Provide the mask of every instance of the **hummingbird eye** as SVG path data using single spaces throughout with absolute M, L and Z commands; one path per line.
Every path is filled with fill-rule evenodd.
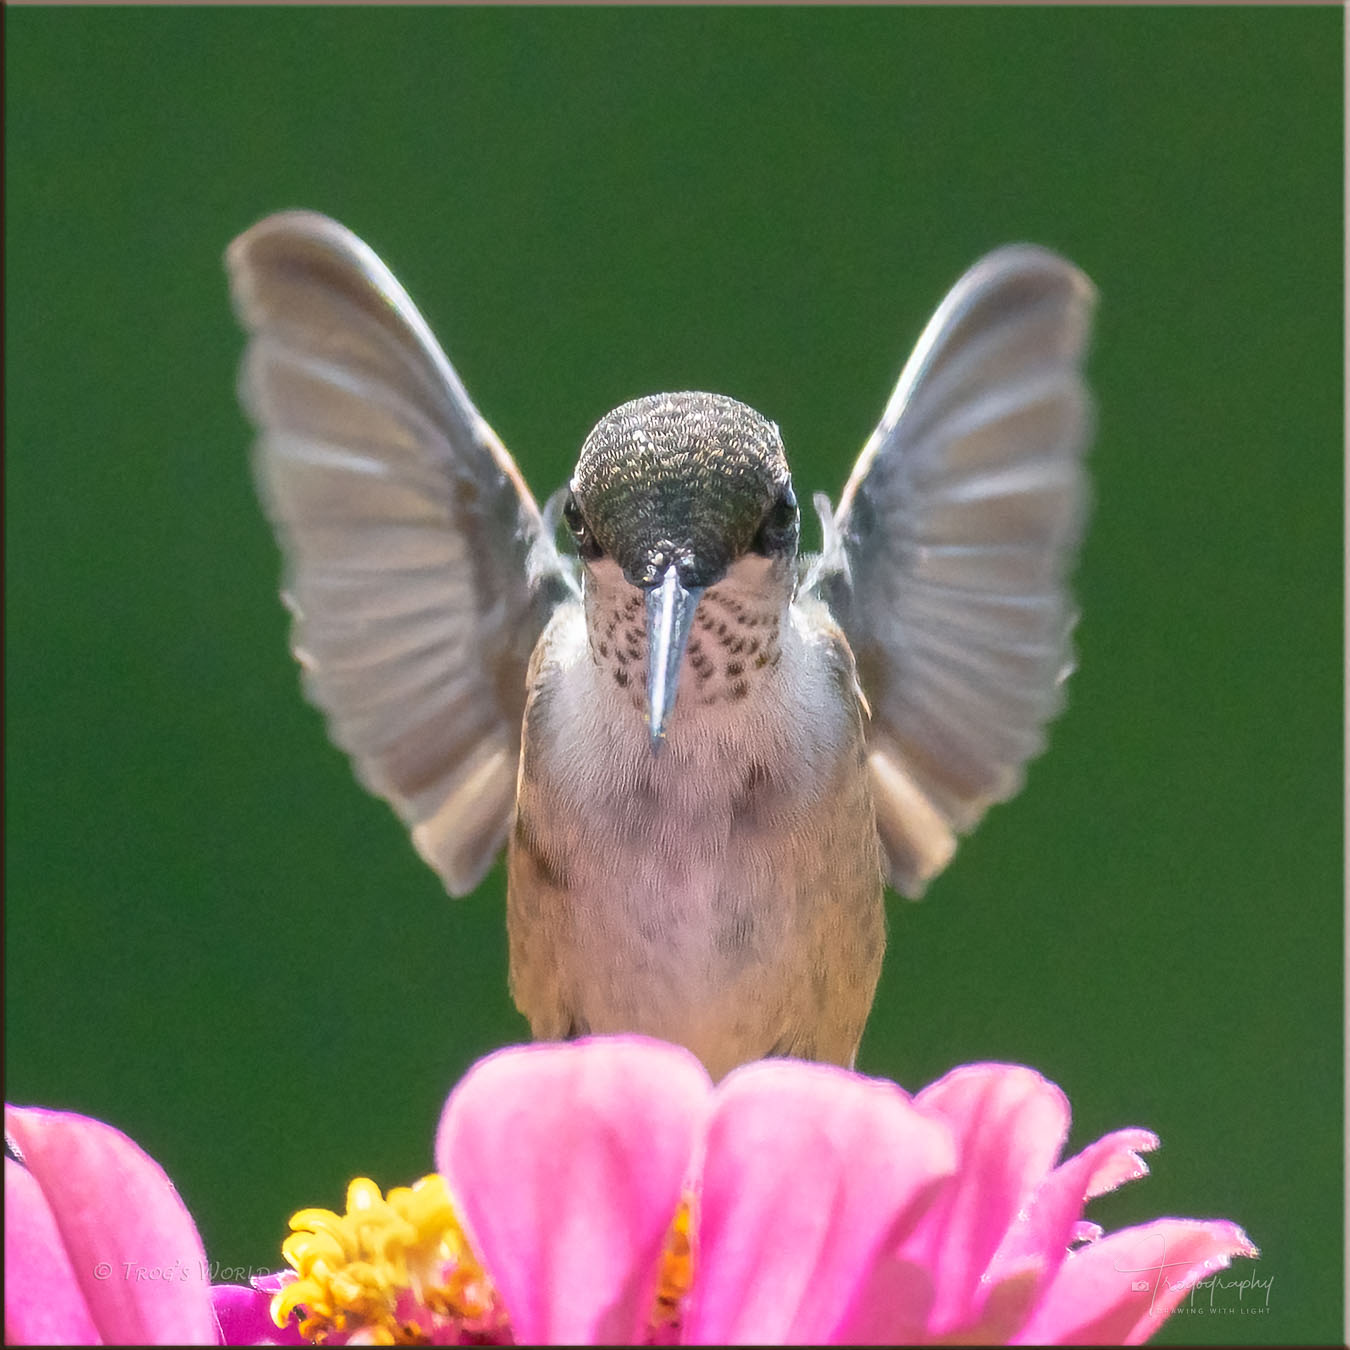
M 562 516 L 577 546 L 578 551 L 583 558 L 594 560 L 603 554 L 603 550 L 595 541 L 586 522 L 573 492 L 569 491 L 564 500 L 562 508 Z
M 789 552 L 796 542 L 798 526 L 798 503 L 792 488 L 787 486 L 766 513 L 752 546 L 753 552 L 766 555 Z

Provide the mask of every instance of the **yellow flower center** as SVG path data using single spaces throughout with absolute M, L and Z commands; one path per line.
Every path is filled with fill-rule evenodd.
M 345 1215 L 322 1209 L 304 1209 L 293 1215 L 281 1252 L 298 1277 L 275 1295 L 270 1309 L 277 1326 L 285 1326 L 293 1312 L 301 1310 L 301 1336 L 318 1343 L 359 1331 L 369 1343 L 392 1345 L 426 1344 L 438 1319 L 472 1325 L 490 1335 L 501 1318 L 494 1290 L 471 1251 L 441 1176 L 433 1174 L 408 1187 L 393 1188 L 385 1197 L 369 1179 L 357 1178 L 349 1185 Z
M 693 1274 L 693 1256 L 690 1236 L 691 1200 L 687 1197 L 680 1202 L 662 1254 L 652 1324 L 657 1329 L 673 1327 L 679 1324 L 682 1302 L 691 1287 Z
M 356 1178 L 348 1188 L 346 1214 L 311 1207 L 295 1213 L 281 1251 L 296 1277 L 272 1297 L 271 1315 L 280 1328 L 298 1314 L 303 1339 L 319 1344 L 356 1337 L 365 1343 L 387 1345 L 427 1345 L 449 1331 L 469 1334 L 479 1344 L 508 1343 L 510 1335 L 504 1310 L 487 1275 L 471 1249 L 442 1178 L 434 1173 L 407 1187 L 393 1188 L 385 1197 L 370 1179 Z M 650 1327 L 654 1340 L 667 1343 L 676 1333 L 693 1274 L 690 1200 L 679 1205 L 663 1251 Z

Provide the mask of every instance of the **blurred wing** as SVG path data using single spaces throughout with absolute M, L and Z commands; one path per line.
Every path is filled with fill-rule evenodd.
M 517 467 L 471 402 L 460 380 L 406 293 L 372 251 L 345 228 L 314 212 L 288 212 L 269 217 L 235 240 L 226 254 L 233 301 L 249 340 L 240 379 L 240 398 L 259 431 L 255 463 L 259 491 L 286 559 L 285 598 L 294 615 L 291 646 L 304 667 L 307 695 L 324 711 L 333 741 L 349 753 L 362 783 L 389 801 L 411 828 L 415 844 L 454 895 L 475 887 L 503 844 L 514 803 L 527 661 L 550 611 L 572 584 Z
M 928 324 L 844 490 L 836 518 L 826 521 L 827 548 L 816 581 L 853 647 L 860 684 L 873 712 L 867 738 L 871 779 L 892 885 L 915 897 L 952 856 L 956 832 L 972 829 L 988 806 L 1017 793 L 1026 763 L 1044 748 L 1045 726 L 1061 706 L 1063 682 L 1073 666 L 1069 632 L 1076 616 L 1065 584 L 1084 519 L 1087 492 L 1082 457 L 1091 433 L 1092 404 L 1081 370 L 1096 296 L 1084 274 L 1047 250 L 1018 244 L 989 254 L 961 278 Z

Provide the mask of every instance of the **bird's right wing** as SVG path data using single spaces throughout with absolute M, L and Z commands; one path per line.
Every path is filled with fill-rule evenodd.
M 240 378 L 241 399 L 259 432 L 254 462 L 259 490 L 286 560 L 285 598 L 293 612 L 292 649 L 304 668 L 307 694 L 326 714 L 330 735 L 350 755 L 360 780 L 391 803 L 409 826 L 419 851 L 456 896 L 475 887 L 503 844 L 514 805 L 527 662 L 550 612 L 576 586 L 513 460 L 481 416 L 407 293 L 369 248 L 340 224 L 312 212 L 285 212 L 265 219 L 232 242 L 226 257 L 234 304 L 249 339 Z
M 1096 293 L 1081 271 L 1046 249 L 1015 244 L 984 257 L 957 282 L 924 331 L 842 494 L 837 515 L 821 500 L 827 548 L 811 577 L 848 636 L 863 693 L 871 706 L 867 751 L 879 829 L 893 886 L 912 897 L 950 860 L 957 832 L 972 829 L 990 804 L 1012 796 L 1022 785 L 1025 763 L 1043 748 L 1045 725 L 1061 706 L 1063 682 L 1073 665 L 1069 633 L 1075 616 L 1065 579 L 1081 532 L 1087 493 L 1082 457 L 1090 435 L 1092 403 L 1081 371 Z

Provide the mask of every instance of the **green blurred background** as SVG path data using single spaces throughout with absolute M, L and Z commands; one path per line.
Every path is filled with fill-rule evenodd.
M 1273 1281 L 1268 1291 L 1174 1318 L 1162 1337 L 1173 1342 L 1340 1340 L 1342 1319 L 1342 14 L 1339 9 L 371 10 L 10 10 L 6 14 L 7 1098 L 94 1113 L 129 1131 L 177 1179 L 217 1262 L 272 1266 L 291 1209 L 338 1202 L 355 1172 L 398 1184 L 426 1170 L 442 1097 L 475 1056 L 527 1034 L 506 993 L 501 867 L 470 900 L 451 904 L 384 804 L 364 795 L 300 694 L 277 593 L 278 559 L 252 493 L 221 252 L 236 232 L 282 206 L 321 208 L 362 233 L 408 287 L 541 498 L 561 481 L 591 423 L 619 401 L 667 388 L 717 388 L 779 421 L 802 489 L 838 491 L 928 313 L 964 267 L 997 243 L 1028 238 L 1067 252 L 1100 286 L 1095 512 L 1077 579 L 1084 616 L 1069 706 L 1019 800 L 993 811 L 922 905 L 891 901 L 892 946 L 859 1066 L 916 1088 L 964 1060 L 1032 1063 L 1071 1095 L 1076 1146 L 1117 1125 L 1144 1124 L 1163 1136 L 1150 1178 L 1092 1206 L 1108 1227 L 1163 1214 L 1232 1217 L 1264 1252 L 1236 1269 Z

